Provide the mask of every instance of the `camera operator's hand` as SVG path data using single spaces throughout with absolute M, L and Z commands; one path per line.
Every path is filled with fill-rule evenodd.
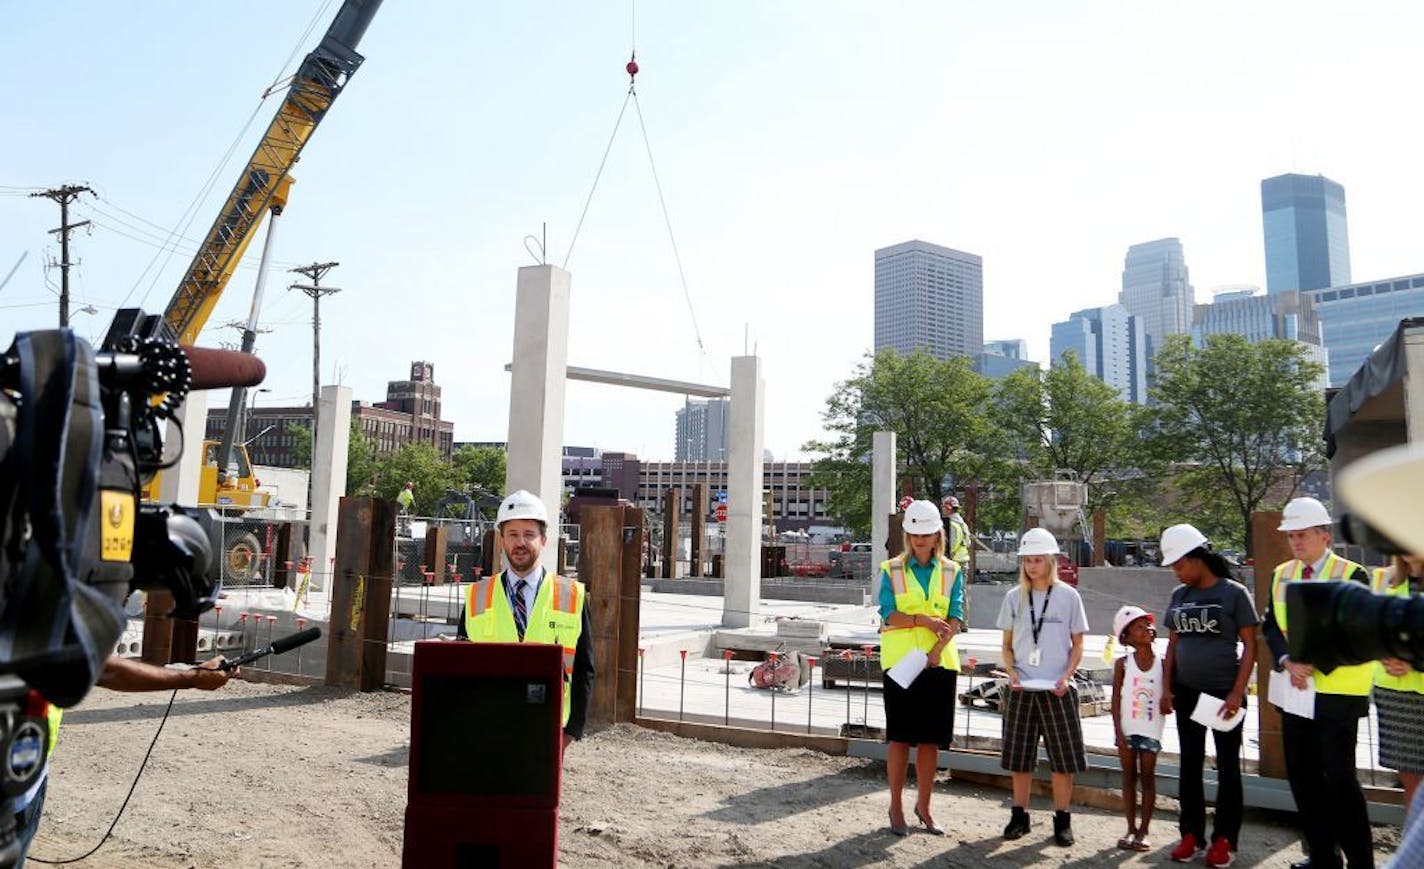
M 226 659 L 220 655 L 201 664 L 187 672 L 192 680 L 190 687 L 208 691 L 223 687 L 231 677 L 240 673 L 240 668 L 230 671 L 224 671 L 218 668 Z
M 1400 677 L 1405 676 L 1413 672 L 1413 668 L 1405 661 L 1395 658 L 1385 658 L 1380 660 L 1389 676 Z
M 1283 663 L 1283 667 L 1289 674 L 1292 685 L 1298 689 L 1305 689 L 1307 679 L 1313 676 L 1315 668 L 1309 664 L 1296 662 L 1287 657 Z

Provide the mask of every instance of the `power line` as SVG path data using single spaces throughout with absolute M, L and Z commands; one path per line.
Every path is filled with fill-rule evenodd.
M 304 275 L 311 281 L 310 285 L 291 284 L 288 289 L 300 290 L 313 300 L 313 370 L 312 381 L 313 385 L 312 398 L 312 461 L 315 461 L 317 440 L 319 431 L 320 371 L 320 301 L 322 296 L 340 292 L 340 288 L 320 286 L 320 279 L 331 269 L 338 266 L 338 262 L 326 262 L 293 268 L 288 271 Z
M 61 281 L 59 323 L 61 328 L 68 327 L 69 323 L 69 239 L 71 231 L 82 226 L 89 225 L 90 221 L 86 220 L 71 224 L 69 220 L 69 205 L 85 192 L 95 195 L 92 189 L 84 185 L 63 185 L 63 186 L 29 194 L 29 196 L 48 198 L 58 203 L 61 211 L 61 225 L 49 233 L 59 235 L 61 246 Z

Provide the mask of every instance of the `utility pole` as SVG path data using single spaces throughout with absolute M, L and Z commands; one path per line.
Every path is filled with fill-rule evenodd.
M 33 197 L 46 197 L 60 204 L 61 212 L 61 226 L 48 232 L 58 235 L 61 243 L 61 286 L 59 324 L 62 328 L 69 326 L 69 269 L 71 264 L 69 257 L 69 237 L 72 230 L 90 224 L 88 220 L 73 224 L 69 223 L 68 210 L 69 204 L 76 199 L 84 192 L 94 193 L 91 188 L 84 185 L 65 185 L 58 188 L 29 194 Z
M 313 363 L 312 430 L 312 463 L 315 459 L 319 424 L 320 378 L 320 300 L 322 296 L 340 292 L 340 288 L 320 286 L 321 279 L 330 269 L 340 265 L 336 262 L 327 262 L 294 268 L 289 271 L 304 275 L 311 281 L 311 285 L 292 284 L 288 288 L 302 291 L 313 300 Z

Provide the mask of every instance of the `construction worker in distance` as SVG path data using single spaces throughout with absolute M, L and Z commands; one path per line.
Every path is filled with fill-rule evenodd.
M 414 485 L 413 481 L 407 481 L 402 489 L 397 495 L 396 500 L 402 513 L 409 513 L 412 511 L 414 499 L 413 491 Z
M 963 569 L 967 569 L 970 558 L 968 544 L 970 533 L 967 523 L 960 512 L 960 503 L 957 497 L 950 495 L 944 498 L 941 503 L 941 511 L 945 524 L 945 529 L 948 545 L 947 555 Z
M 539 558 L 547 540 L 548 513 L 542 499 L 521 489 L 507 496 L 497 510 L 498 549 L 503 552 L 509 568 L 470 585 L 457 636 L 475 642 L 554 644 L 563 647 L 563 689 L 562 696 L 563 748 L 582 736 L 595 674 L 585 584 L 544 570 Z
M 1307 858 L 1292 864 L 1292 869 L 1337 869 L 1342 866 L 1339 849 L 1352 869 L 1373 869 L 1372 831 L 1365 798 L 1357 776 L 1355 758 L 1359 719 L 1367 715 L 1374 674 L 1374 663 L 1338 667 L 1328 674 L 1315 671 L 1311 665 L 1292 661 L 1288 655 L 1285 587 L 1289 581 L 1357 581 L 1369 587 L 1370 579 L 1364 567 L 1331 552 L 1332 520 L 1324 505 L 1312 497 L 1293 498 L 1286 506 L 1278 530 L 1286 533 L 1293 558 L 1275 567 L 1268 605 L 1262 620 L 1263 632 L 1276 666 L 1271 678 L 1288 678 L 1295 688 L 1303 689 L 1313 682 L 1315 693 L 1313 719 L 1281 711 L 1282 733 L 1288 778 L 1308 852 Z

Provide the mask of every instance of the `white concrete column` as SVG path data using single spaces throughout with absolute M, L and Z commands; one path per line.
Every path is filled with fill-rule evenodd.
M 871 513 L 872 527 L 871 551 L 872 555 L 872 605 L 878 599 L 880 578 L 879 565 L 889 558 L 886 543 L 889 531 L 889 516 L 896 509 L 895 486 L 897 459 L 897 434 L 891 430 L 873 432 Z
M 1403 333 L 1406 361 L 1406 371 L 1404 380 L 1404 398 L 1407 441 L 1411 443 L 1424 441 L 1424 330 L 1410 328 Z
M 327 580 L 335 554 L 339 501 L 345 493 L 351 418 L 352 391 L 349 387 L 333 385 L 322 387 L 311 480 L 312 508 L 308 552 L 313 558 L 313 582 L 321 588 L 330 589 Z
M 562 488 L 561 462 L 565 404 L 571 275 L 551 265 L 521 267 L 518 272 L 510 398 L 506 493 L 524 488 L 542 498 L 550 514 L 549 542 L 540 559 L 548 570 L 557 568 L 557 545 Z
M 206 391 L 190 392 L 178 409 L 176 421 L 181 427 L 171 420 L 166 423 L 164 439 L 166 459 L 181 444 L 183 448 L 182 456 L 174 467 L 162 471 L 159 482 L 158 498 L 160 502 L 191 506 L 198 505 L 199 487 L 203 458 L 203 441 L 206 430 Z
M 754 355 L 731 359 L 731 389 L 727 475 L 728 517 L 725 528 L 724 589 L 723 625 L 727 627 L 747 627 L 759 621 L 763 472 L 764 399 L 765 386 L 761 376 L 760 359 Z

